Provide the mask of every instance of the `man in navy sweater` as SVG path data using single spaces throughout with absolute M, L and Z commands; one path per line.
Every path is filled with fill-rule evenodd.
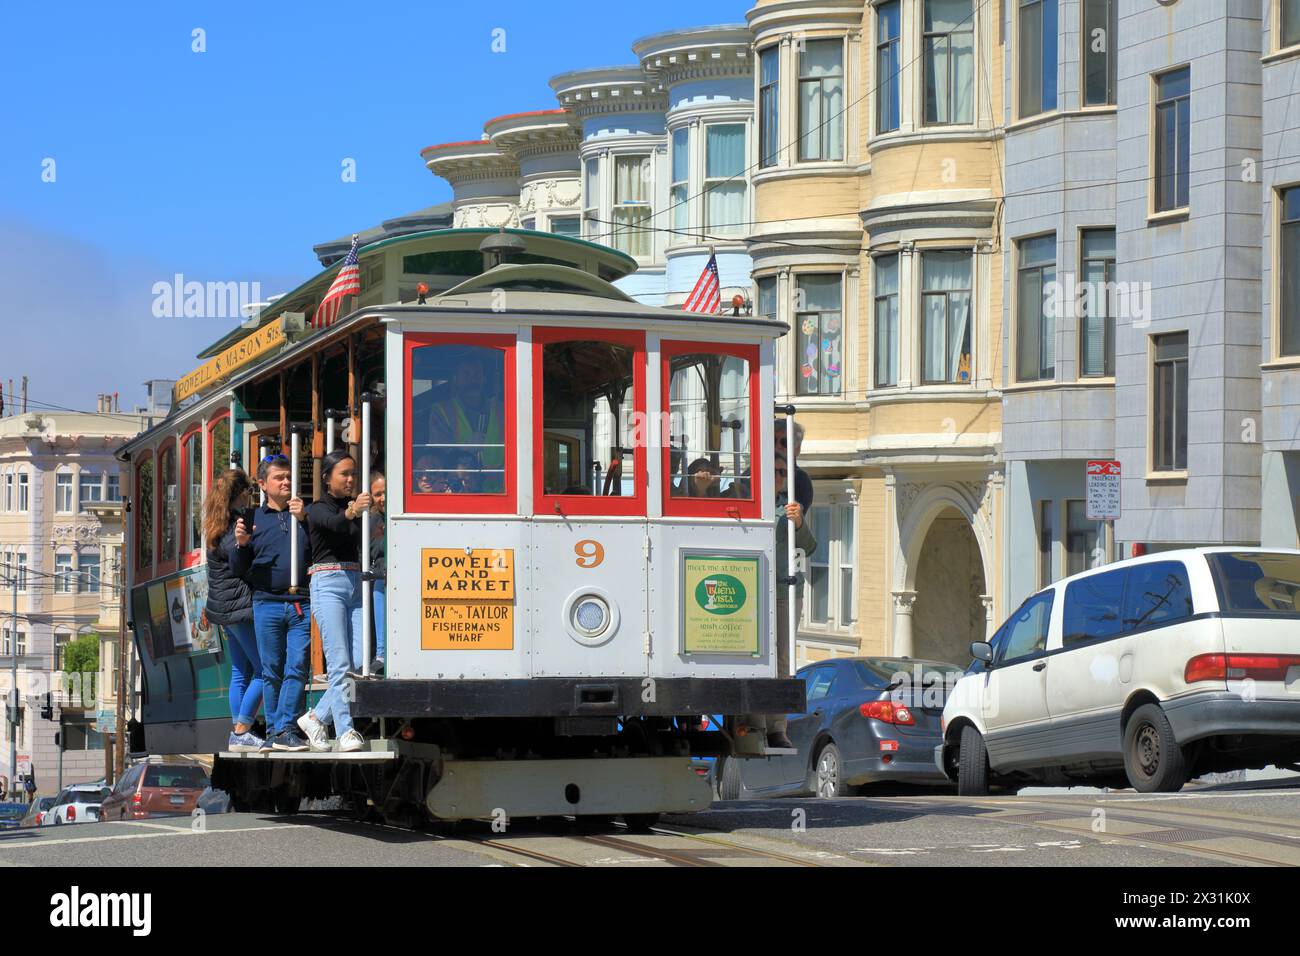
M 252 529 L 243 517 L 236 522 L 234 548 L 229 552 L 231 571 L 249 582 L 253 592 L 253 617 L 264 682 L 264 711 L 267 723 L 266 750 L 307 751 L 308 743 L 298 734 L 296 721 L 306 710 L 306 687 L 309 671 L 311 610 L 303 570 L 311 551 L 302 500 L 293 496 L 289 458 L 275 454 L 258 463 L 257 477 L 266 499 L 254 512 Z M 299 582 L 291 582 L 291 534 L 298 536 Z

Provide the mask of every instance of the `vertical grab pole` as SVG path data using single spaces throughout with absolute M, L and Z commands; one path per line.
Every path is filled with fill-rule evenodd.
M 327 455 L 333 452 L 335 435 L 334 433 L 335 425 L 333 413 L 327 413 L 326 421 L 325 452 Z
M 289 527 L 290 533 L 290 585 L 289 590 L 291 594 L 296 594 L 298 589 L 299 568 L 298 537 L 294 519 L 291 514 Z M 291 427 L 291 500 L 298 497 L 299 459 L 299 436 L 297 430 Z
M 371 630 L 372 582 L 370 578 L 370 535 L 369 507 L 362 512 L 361 538 L 362 598 L 362 677 L 370 677 L 373 636 Z M 371 404 L 373 395 L 365 392 L 361 397 L 361 480 L 364 484 L 365 493 L 369 493 L 369 477 L 371 469 Z
M 778 677 L 792 676 L 797 669 L 795 660 L 796 638 L 796 583 L 797 575 L 795 567 L 795 528 L 792 518 L 787 536 L 788 612 L 788 656 L 791 675 L 778 675 Z M 794 489 L 796 484 L 793 427 L 793 406 L 787 406 L 785 419 L 786 441 L 787 486 L 786 490 L 787 502 L 795 501 Z M 808 520 L 808 516 L 803 516 L 803 520 Z

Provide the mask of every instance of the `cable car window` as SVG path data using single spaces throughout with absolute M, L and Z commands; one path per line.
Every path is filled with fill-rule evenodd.
M 675 498 L 721 498 L 752 499 L 751 473 L 750 367 L 747 361 L 736 356 L 707 353 L 676 354 L 669 358 L 669 422 L 670 468 L 667 479 L 670 495 Z
M 446 495 L 504 495 L 506 491 L 506 352 L 500 348 L 457 343 L 423 345 L 411 350 L 410 361 L 412 493 Z
M 644 336 L 638 332 L 577 332 L 567 329 L 536 329 L 534 333 L 534 449 L 540 452 L 534 467 L 537 513 L 600 514 L 643 514 L 645 505 L 644 364 Z
M 756 430 L 759 350 L 754 345 L 665 341 L 661 343 L 662 409 L 667 421 L 663 430 L 664 514 L 709 517 L 759 517 L 761 490 L 755 487 L 759 476 Z
M 159 562 L 165 564 L 175 560 L 177 551 L 177 539 L 179 516 L 177 465 L 175 446 L 171 445 L 159 453 L 160 537 Z

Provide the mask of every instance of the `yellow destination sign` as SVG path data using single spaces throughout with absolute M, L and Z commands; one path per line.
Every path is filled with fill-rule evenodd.
M 509 650 L 513 648 L 513 604 L 509 602 L 489 601 L 483 602 L 423 601 L 421 628 L 421 647 L 425 650 Z
M 425 650 L 509 650 L 513 648 L 513 604 L 515 596 L 513 551 L 508 549 L 425 548 L 421 552 L 421 647 Z
M 228 348 L 222 353 L 178 380 L 173 390 L 173 401 L 178 402 L 218 384 L 234 372 L 280 346 L 286 341 L 279 321 L 273 321 L 246 336 Z
M 458 600 L 514 600 L 513 550 L 482 549 L 425 548 L 422 552 L 422 582 L 421 595 L 423 599 Z

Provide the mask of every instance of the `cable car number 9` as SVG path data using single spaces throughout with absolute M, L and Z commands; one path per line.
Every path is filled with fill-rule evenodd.
M 597 541 L 592 539 L 584 539 L 574 544 L 574 551 L 577 556 L 576 564 L 580 567 L 588 569 L 597 567 L 603 562 L 605 555 L 604 547 Z

